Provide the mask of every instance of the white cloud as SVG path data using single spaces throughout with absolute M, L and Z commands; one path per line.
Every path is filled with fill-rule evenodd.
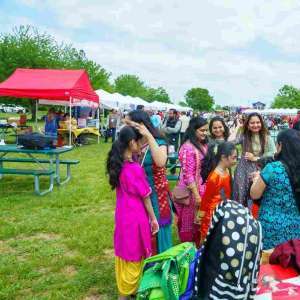
M 61 40 L 73 41 L 74 45 L 85 50 L 87 54 L 113 73 L 114 77 L 123 73 L 133 73 L 139 75 L 148 85 L 165 86 L 175 100 L 181 100 L 186 90 L 194 86 L 207 87 L 214 96 L 217 102 L 226 103 L 246 103 L 250 99 L 272 100 L 277 91 L 283 84 L 288 83 L 300 86 L 300 61 L 295 61 L 295 57 L 300 54 L 300 2 L 296 0 L 251 1 L 229 0 L 184 1 L 178 0 L 133 0 L 129 1 L 121 0 L 84 1 L 76 0 L 45 1 L 21 0 L 22 3 L 33 9 L 37 7 L 39 11 L 45 10 L 54 14 L 55 27 L 47 29 L 44 24 L 37 24 Z M 259 40 L 264 41 L 277 51 L 276 59 L 268 58 L 268 53 L 255 53 L 251 47 L 251 43 Z M 78 31 L 87 33 L 83 41 L 76 36 Z M 89 29 L 93 29 L 93 35 L 89 34 Z M 95 32 L 98 27 L 99 35 Z

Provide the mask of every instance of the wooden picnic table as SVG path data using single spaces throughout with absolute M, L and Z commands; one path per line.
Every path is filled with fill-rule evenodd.
M 32 149 L 25 149 L 21 146 L 15 145 L 0 145 L 0 180 L 4 174 L 23 175 L 33 175 L 35 178 L 35 191 L 38 195 L 42 195 L 52 191 L 53 187 L 53 181 L 55 180 L 58 185 L 62 185 L 69 181 L 71 177 L 71 173 L 70 166 L 79 163 L 79 160 L 61 160 L 60 157 L 61 154 L 71 151 L 74 148 L 70 147 L 62 147 L 51 149 L 36 150 Z M 3 165 L 5 163 L 16 163 L 21 164 L 32 163 L 36 165 L 36 168 L 30 170 L 28 169 L 4 168 Z M 50 185 L 48 190 L 41 192 L 39 186 L 39 176 L 50 176 Z M 67 176 L 62 182 L 60 173 L 60 165 L 67 165 Z M 18 156 L 10 157 L 12 156 L 8 154 L 25 154 L 26 158 Z M 42 159 L 36 155 L 45 155 L 49 157 L 46 159 Z M 47 164 L 48 168 L 44 166 Z

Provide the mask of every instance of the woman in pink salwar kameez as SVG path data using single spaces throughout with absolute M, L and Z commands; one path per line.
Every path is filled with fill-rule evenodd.
M 197 217 L 197 213 L 200 202 L 205 189 L 205 187 L 202 183 L 202 179 L 200 174 L 201 170 L 201 163 L 207 151 L 207 138 L 208 128 L 207 121 L 199 116 L 191 119 L 185 135 L 184 142 L 179 151 L 179 159 L 181 166 L 180 175 L 178 185 L 180 187 L 187 187 L 190 191 L 189 205 L 186 205 L 175 203 L 178 220 L 177 224 L 179 237 L 181 242 L 194 242 L 199 246 L 200 238 L 199 232 L 200 228 L 199 221 Z

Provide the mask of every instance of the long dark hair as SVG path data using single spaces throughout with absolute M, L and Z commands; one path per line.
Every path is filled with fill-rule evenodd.
M 137 123 L 141 123 L 145 125 L 145 126 L 150 132 L 154 138 L 163 138 L 163 137 L 157 129 L 153 126 L 149 116 L 145 111 L 141 110 L 133 110 L 135 111 L 131 111 L 128 115 L 131 120 Z
M 300 212 L 300 139 L 299 132 L 293 129 L 287 129 L 280 132 L 277 137 L 277 143 L 281 145 L 281 149 L 280 154 L 276 155 L 276 159 L 282 162 L 286 166 L 288 173 L 291 185 L 296 199 L 296 203 Z
M 223 155 L 228 158 L 236 148 L 235 144 L 231 142 L 224 142 L 218 145 L 214 144 L 210 145 L 207 153 L 203 161 L 202 162 L 201 175 L 204 183 L 206 181 L 210 173 L 216 168 L 220 161 Z
M 204 145 L 208 143 L 208 139 L 206 136 L 206 139 L 200 142 L 199 141 L 196 136 L 196 133 L 197 129 L 198 129 L 206 125 L 207 125 L 207 120 L 201 117 L 194 117 L 190 120 L 189 125 L 186 131 L 183 139 L 183 143 L 184 143 L 188 140 L 199 150 L 200 150 L 202 154 L 205 154 L 202 149 L 201 144 Z
M 300 131 L 300 121 L 298 121 L 293 125 L 293 129 L 298 130 L 296 131 Z
M 214 139 L 216 138 L 212 132 L 213 123 L 219 121 L 217 122 L 221 122 L 223 126 L 224 130 L 224 140 L 227 141 L 229 136 L 229 129 L 225 122 L 223 118 L 219 116 L 217 116 L 213 117 L 210 121 L 209 126 L 209 131 L 212 138 Z
M 120 132 L 119 137 L 113 144 L 111 149 L 108 154 L 106 165 L 106 172 L 109 177 L 109 182 L 113 190 L 119 185 L 119 178 L 124 161 L 124 154 L 125 150 L 129 147 L 129 143 L 133 140 L 137 141 L 143 137 L 135 128 L 129 126 L 125 126 Z
M 253 152 L 252 145 L 252 140 L 251 140 L 253 133 L 248 129 L 250 120 L 254 117 L 258 117 L 260 121 L 261 125 L 261 129 L 259 132 L 259 136 L 262 154 L 264 154 L 266 143 L 267 145 L 267 138 L 269 134 L 268 130 L 266 127 L 262 117 L 259 113 L 254 112 L 254 113 L 249 114 L 244 124 L 243 129 L 243 134 L 244 138 L 243 145 L 243 151 L 246 152 Z

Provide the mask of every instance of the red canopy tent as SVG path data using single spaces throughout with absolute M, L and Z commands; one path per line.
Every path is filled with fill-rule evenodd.
M 92 88 L 87 74 L 85 70 L 66 70 L 44 69 L 24 69 L 18 68 L 9 78 L 0 84 L 0 96 L 5 96 L 26 98 L 60 100 L 70 100 L 76 102 L 76 100 L 88 100 L 94 102 L 99 103 L 99 98 Z
M 41 99 L 48 99 L 52 101 L 60 101 L 64 100 L 71 107 L 73 103 L 83 100 L 87 103 L 91 103 L 91 106 L 99 105 L 99 97 L 92 88 L 87 74 L 85 70 L 67 70 L 45 69 L 26 69 L 18 68 L 10 77 L 0 84 L 0 96 L 4 96 L 24 98 Z

